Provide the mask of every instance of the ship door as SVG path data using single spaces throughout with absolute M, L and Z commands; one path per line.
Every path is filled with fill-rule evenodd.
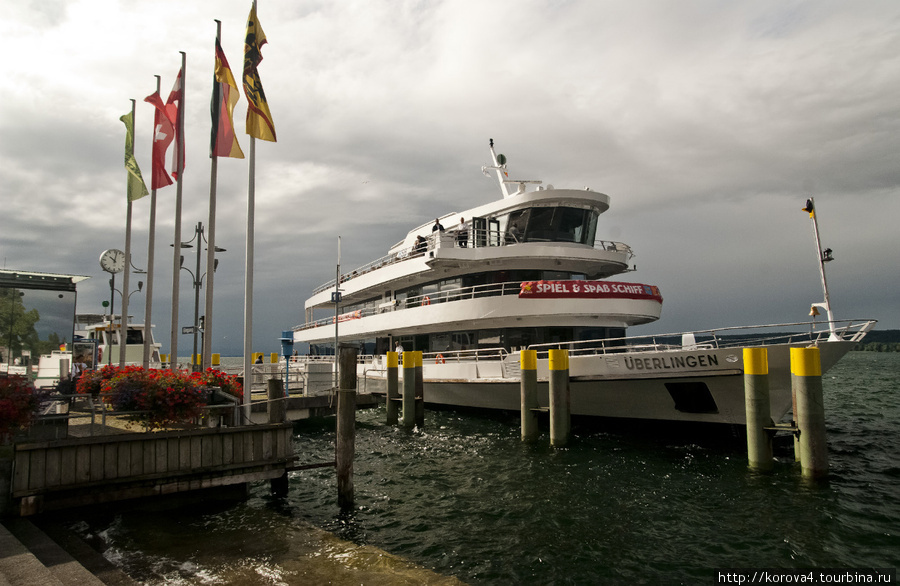
M 487 219 L 482 217 L 472 217 L 472 223 L 474 234 L 474 247 L 483 247 L 487 246 Z
M 496 246 L 500 246 L 499 220 L 493 219 L 489 219 L 481 217 L 475 217 L 471 219 L 474 232 L 475 247 Z

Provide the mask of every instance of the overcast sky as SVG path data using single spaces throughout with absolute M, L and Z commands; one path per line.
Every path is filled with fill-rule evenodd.
M 836 318 L 878 318 L 878 329 L 900 328 L 900 12 L 897 0 L 796 2 L 535 0 L 426 1 L 260 0 L 257 14 L 268 38 L 259 70 L 278 132 L 278 143 L 257 141 L 254 350 L 275 351 L 281 331 L 303 322 L 303 302 L 316 286 L 334 277 L 337 236 L 343 236 L 342 267 L 348 271 L 382 255 L 411 228 L 446 212 L 459 211 L 501 197 L 495 181 L 482 176 L 490 137 L 508 158 L 511 175 L 577 188 L 588 186 L 611 196 L 611 208 L 601 219 L 597 237 L 625 242 L 635 249 L 637 270 L 619 279 L 659 286 L 665 300 L 662 319 L 629 333 L 657 333 L 749 324 L 805 321 L 812 302 L 822 301 L 811 221 L 801 210 L 808 196 L 815 197 L 823 245 L 835 251 L 827 273 Z M 208 155 L 215 19 L 222 20 L 222 46 L 239 81 L 249 0 L 27 0 L 5 4 L 0 27 L 0 185 L 3 207 L 0 223 L 0 255 L 5 268 L 92 276 L 78 286 L 78 312 L 98 312 L 110 289 L 97 257 L 107 248 L 124 248 L 126 214 L 123 116 L 136 98 L 136 157 L 149 184 L 153 107 L 141 101 L 156 88 L 154 74 L 162 75 L 162 95 L 167 96 L 181 63 L 180 50 L 187 53 L 186 142 L 182 239 L 188 241 L 197 222 L 208 223 L 210 164 Z M 236 356 L 242 349 L 244 262 L 248 160 L 219 159 L 216 244 L 225 248 L 215 278 L 214 351 Z M 169 347 L 175 185 L 159 190 L 153 314 L 157 340 Z M 133 203 L 133 264 L 146 269 L 150 197 Z M 180 326 L 193 321 L 191 277 L 182 270 Z M 243 127 L 247 103 L 242 95 L 234 114 L 243 150 L 250 151 Z M 144 295 L 131 296 L 131 314 L 143 318 Z M 191 336 L 180 337 L 179 354 L 189 353 Z

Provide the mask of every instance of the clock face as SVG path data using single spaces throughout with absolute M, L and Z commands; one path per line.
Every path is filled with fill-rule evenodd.
M 102 253 L 99 260 L 101 268 L 107 272 L 115 274 L 123 271 L 125 267 L 125 254 L 123 251 L 116 249 L 109 249 Z

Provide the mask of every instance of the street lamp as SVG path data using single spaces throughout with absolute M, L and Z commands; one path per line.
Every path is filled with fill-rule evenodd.
M 13 364 L 12 359 L 13 350 L 12 350 L 14 323 L 15 318 L 14 309 L 15 309 L 16 293 L 20 297 L 24 297 L 25 293 L 24 291 L 17 291 L 14 288 L 10 290 L 10 308 L 9 331 L 9 340 L 7 350 L 7 373 L 9 373 L 9 367 Z
M 202 222 L 198 222 L 195 228 L 195 233 L 192 239 L 186 242 L 181 243 L 181 248 L 196 248 L 196 265 L 195 272 L 184 266 L 180 267 L 191 274 L 194 288 L 194 318 L 193 325 L 190 331 L 193 335 L 193 347 L 191 359 L 192 368 L 192 372 L 197 372 L 201 369 L 200 361 L 197 360 L 198 340 L 198 333 L 202 332 L 199 319 L 199 295 L 203 280 L 207 275 L 209 268 L 207 265 L 207 273 L 200 274 L 201 262 L 201 253 L 202 243 L 206 241 Z M 213 252 L 224 252 L 226 249 L 215 246 Z M 218 263 L 218 259 L 214 259 L 213 266 L 213 273 L 217 269 Z M 184 258 L 182 255 L 181 261 L 183 265 Z M 186 333 L 184 328 L 182 333 Z
M 112 275 L 109 281 L 110 289 L 110 323 L 114 323 L 114 313 L 112 307 L 112 303 L 114 300 L 114 294 L 118 293 L 123 300 L 122 307 L 126 306 L 125 300 L 129 298 L 134 294 L 142 291 L 144 285 L 143 281 L 138 281 L 138 285 L 137 289 L 127 293 L 127 298 L 124 292 L 115 287 L 115 274 Z M 125 326 L 120 333 L 120 337 L 119 344 L 121 348 L 127 346 L 127 326 Z M 112 352 L 108 352 L 108 364 L 112 364 Z M 122 323 L 125 324 L 127 319 L 126 315 L 121 315 Z M 124 366 L 124 362 L 120 362 L 120 366 Z M 124 354 L 119 354 L 123 356 Z

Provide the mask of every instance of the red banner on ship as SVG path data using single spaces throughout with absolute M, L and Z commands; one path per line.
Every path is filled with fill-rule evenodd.
M 541 281 L 522 281 L 519 294 L 520 298 L 550 299 L 559 298 L 585 298 L 598 299 L 615 298 L 638 299 L 651 299 L 662 303 L 662 298 L 658 287 L 635 283 L 600 281 L 569 280 L 561 281 Z

